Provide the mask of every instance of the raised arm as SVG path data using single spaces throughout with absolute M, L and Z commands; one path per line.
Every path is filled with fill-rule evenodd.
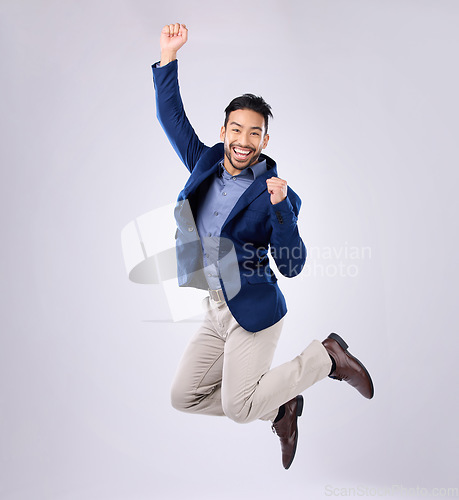
M 160 36 L 161 58 L 160 62 L 153 65 L 153 73 L 156 95 L 156 105 L 157 117 L 171 144 L 186 167 L 191 171 L 200 157 L 208 148 L 199 140 L 186 115 L 181 98 L 178 80 L 178 63 L 176 59 L 178 50 L 186 43 L 188 36 L 188 31 L 185 25 L 176 23 L 164 26 Z

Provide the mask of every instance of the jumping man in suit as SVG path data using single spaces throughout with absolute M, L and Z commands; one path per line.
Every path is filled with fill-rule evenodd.
M 297 223 L 301 200 L 284 179 L 278 178 L 276 162 L 261 152 L 269 145 L 268 120 L 272 115 L 270 106 L 260 97 L 249 94 L 234 98 L 225 110 L 225 120 L 220 132 L 221 142 L 209 148 L 198 138 L 185 113 L 179 90 L 177 52 L 187 42 L 188 32 L 185 24 L 165 25 L 160 36 L 161 60 L 152 66 L 156 96 L 157 116 L 170 142 L 191 175 L 179 196 L 175 214 L 177 222 L 177 258 L 179 285 L 207 289 L 210 296 L 205 300 L 206 314 L 203 323 L 192 338 L 184 354 L 173 383 L 171 395 L 172 405 L 180 411 L 230 417 L 236 422 L 245 423 L 258 419 L 269 421 L 280 439 L 283 465 L 288 470 L 294 459 L 298 437 L 297 418 L 302 414 L 303 398 L 300 394 L 313 384 L 327 377 L 346 381 L 368 399 L 374 396 L 373 382 L 363 364 L 348 352 L 346 342 L 333 332 L 322 343 L 315 339 L 296 358 L 275 368 L 270 367 L 287 309 L 275 275 L 269 264 L 268 250 L 273 258 L 280 273 L 292 278 L 302 271 L 306 257 L 306 249 L 298 231 Z

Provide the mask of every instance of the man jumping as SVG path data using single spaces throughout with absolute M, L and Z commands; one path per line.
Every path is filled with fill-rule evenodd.
M 156 95 L 157 116 L 170 142 L 191 175 L 179 196 L 176 210 L 177 230 L 176 236 L 179 285 L 208 290 L 205 319 L 186 349 L 174 380 L 171 395 L 172 405 L 180 411 L 228 417 L 237 422 L 246 423 L 258 419 L 269 421 L 280 439 L 283 465 L 288 470 L 294 459 L 298 437 L 297 418 L 302 414 L 303 398 L 300 394 L 313 384 L 327 377 L 346 381 L 368 399 L 373 398 L 374 390 L 370 375 L 361 362 L 348 352 L 346 342 L 333 332 L 322 342 L 314 340 L 294 359 L 272 369 L 271 364 L 287 310 L 284 297 L 279 288 L 268 258 L 269 250 L 279 272 L 286 277 L 294 277 L 302 270 L 306 257 L 306 249 L 298 231 L 297 222 L 301 201 L 285 180 L 278 177 L 276 163 L 261 152 L 269 145 L 268 120 L 272 115 L 270 106 L 259 96 L 245 94 L 232 100 L 225 110 L 225 119 L 220 131 L 221 142 L 210 148 L 201 142 L 186 116 L 179 90 L 177 52 L 187 42 L 188 32 L 185 24 L 165 25 L 160 36 L 161 60 L 152 66 Z

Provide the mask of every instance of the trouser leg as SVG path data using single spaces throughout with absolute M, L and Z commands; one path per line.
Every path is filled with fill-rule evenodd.
M 173 407 L 181 411 L 220 416 L 224 415 L 221 402 L 221 388 L 224 347 L 225 341 L 219 330 L 219 320 L 216 308 L 209 307 L 206 299 L 208 311 L 202 324 L 191 339 L 182 357 L 173 382 L 171 392 L 171 402 Z
M 282 326 L 283 320 L 264 330 L 254 333 L 245 331 L 229 313 L 228 324 L 228 332 L 224 352 L 223 374 L 222 381 L 222 402 L 224 414 L 238 422 L 249 422 L 256 419 L 269 420 L 274 420 L 280 406 L 296 396 L 318 381 L 324 378 L 329 374 L 331 367 L 331 360 L 325 348 L 319 341 L 315 340 L 299 355 L 292 360 L 269 370 Z
M 225 304 L 214 308 L 209 307 L 205 320 L 188 345 L 178 369 L 172 388 L 172 405 L 181 411 L 221 416 L 225 415 L 238 422 L 249 422 L 256 419 L 274 420 L 280 406 L 329 374 L 331 367 L 330 357 L 321 343 L 315 340 L 299 355 L 290 361 L 270 370 L 271 364 L 283 324 L 283 319 L 267 329 L 254 333 L 244 330 L 236 321 Z

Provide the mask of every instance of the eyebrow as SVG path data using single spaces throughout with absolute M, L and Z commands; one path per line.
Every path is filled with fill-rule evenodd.
M 241 128 L 244 128 L 243 125 L 240 124 L 234 121 L 229 124 L 230 125 L 235 125 Z M 249 128 L 254 129 L 262 131 L 264 130 L 260 127 L 254 126 Z

